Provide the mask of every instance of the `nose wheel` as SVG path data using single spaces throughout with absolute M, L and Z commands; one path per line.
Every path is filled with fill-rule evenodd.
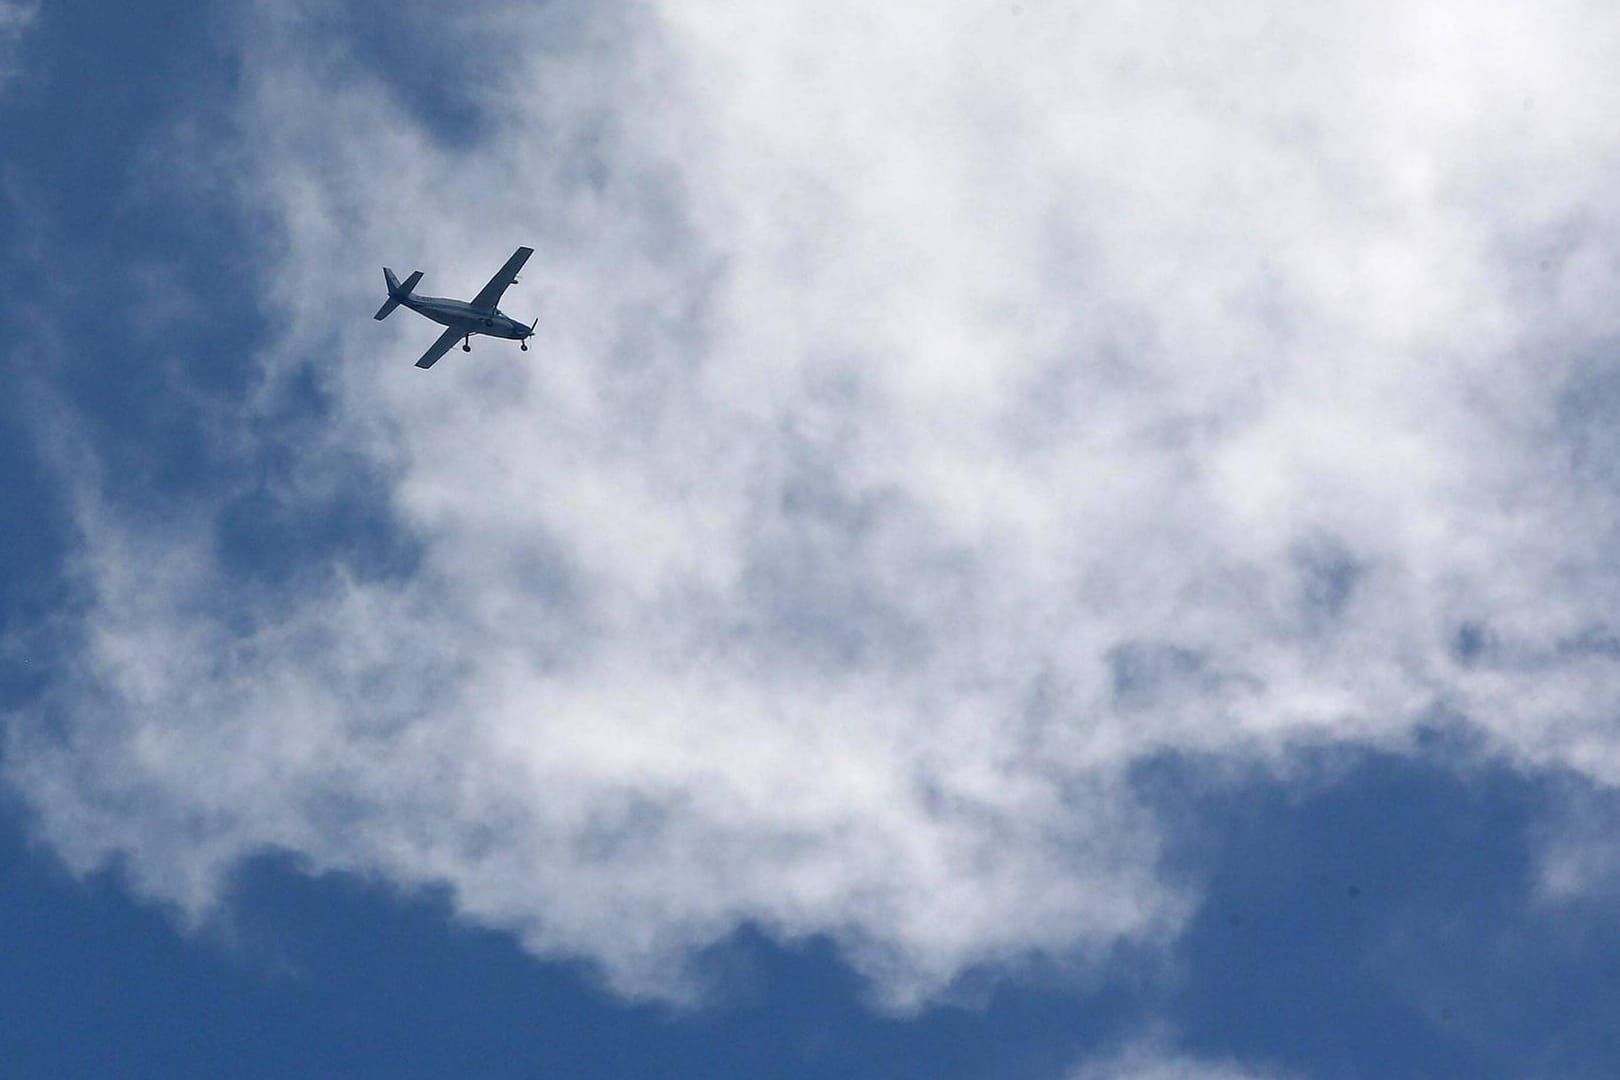
M 528 346 L 525 340 L 524 342 L 520 342 L 520 351 L 528 351 Z
M 471 352 L 470 343 L 470 334 L 467 339 L 464 340 L 462 347 L 462 351 L 467 352 Z

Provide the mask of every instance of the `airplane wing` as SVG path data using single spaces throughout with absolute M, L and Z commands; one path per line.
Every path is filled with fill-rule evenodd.
M 517 274 L 534 251 L 528 247 L 519 247 L 488 283 L 470 302 L 472 307 L 485 311 L 495 310 L 504 292 L 516 279 Z
M 455 344 L 463 338 L 465 331 L 455 327 L 446 329 L 434 343 L 414 365 L 420 368 L 429 368 L 441 358 Z

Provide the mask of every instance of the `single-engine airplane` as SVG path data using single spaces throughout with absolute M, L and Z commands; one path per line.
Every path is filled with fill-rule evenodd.
M 401 283 L 390 268 L 383 267 L 389 297 L 373 317 L 381 321 L 401 305 L 448 327 L 415 364 L 420 368 L 430 368 L 460 339 L 463 351 L 471 352 L 470 337 L 476 334 L 517 340 L 524 351 L 528 350 L 527 339 L 533 335 L 538 318 L 528 327 L 499 311 L 497 306 L 506 289 L 518 280 L 516 275 L 533 252 L 530 247 L 519 247 L 496 274 L 471 301 L 417 295 L 412 291 L 422 277 L 422 271 L 415 271 Z

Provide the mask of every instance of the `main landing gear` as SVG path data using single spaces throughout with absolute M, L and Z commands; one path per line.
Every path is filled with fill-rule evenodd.
M 470 335 L 468 335 L 461 348 L 465 352 L 471 352 L 470 341 Z

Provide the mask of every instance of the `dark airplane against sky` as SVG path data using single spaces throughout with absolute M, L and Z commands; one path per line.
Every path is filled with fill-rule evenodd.
M 401 305 L 448 327 L 415 364 L 420 368 L 430 368 L 460 339 L 464 351 L 470 351 L 470 337 L 476 334 L 516 340 L 524 351 L 539 319 L 526 326 L 497 309 L 505 290 L 517 281 L 516 276 L 533 252 L 530 247 L 519 247 L 487 284 L 469 301 L 416 295 L 413 290 L 422 277 L 422 271 L 415 271 L 401 283 L 390 268 L 383 267 L 389 297 L 374 316 L 380 322 Z

